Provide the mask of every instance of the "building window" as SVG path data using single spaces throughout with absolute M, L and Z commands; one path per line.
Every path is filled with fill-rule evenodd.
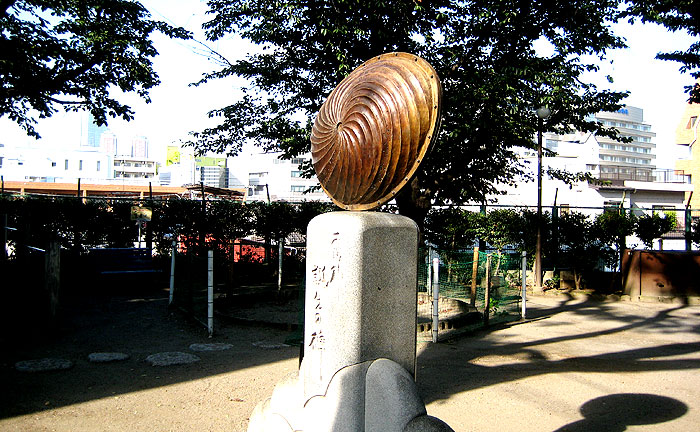
M 101 161 L 97 161 L 96 164 L 96 171 L 100 171 L 101 169 Z
M 291 177 L 296 178 L 300 178 L 302 175 L 302 171 L 291 171 Z
M 54 167 L 58 166 L 57 165 L 57 163 L 55 162 L 51 162 L 51 166 Z
M 560 211 L 561 215 L 566 215 L 570 213 L 570 208 L 569 204 L 561 204 L 560 207 Z
M 262 194 L 265 189 L 265 185 L 255 185 L 254 187 L 250 188 L 250 195 L 258 195 Z
M 306 161 L 305 160 L 304 158 L 293 158 L 291 161 L 292 164 L 296 164 L 297 165 L 302 164 Z
M 69 169 L 69 160 L 67 159 L 65 160 L 64 169 L 67 170 Z
M 302 193 L 306 190 L 306 186 L 300 185 L 292 185 L 291 188 L 291 192 L 297 192 Z
M 698 117 L 696 116 L 691 116 L 688 123 L 687 128 L 690 129 L 692 128 L 696 125 Z
M 616 201 L 610 200 L 604 202 L 604 211 L 607 212 L 615 212 L 622 208 L 621 201 Z
M 79 160 L 79 171 L 82 171 L 83 167 L 83 160 Z

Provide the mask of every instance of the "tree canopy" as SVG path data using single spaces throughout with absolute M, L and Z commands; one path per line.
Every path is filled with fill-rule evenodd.
M 680 49 L 669 52 L 662 52 L 657 54 L 657 59 L 673 61 L 681 64 L 680 71 L 691 75 L 695 80 L 700 80 L 700 8 L 695 0 L 636 0 L 629 3 L 627 8 L 623 13 L 623 17 L 633 22 L 638 19 L 644 22 L 649 22 L 662 25 L 672 31 L 685 31 L 697 40 L 684 51 Z M 688 102 L 695 103 L 700 103 L 700 82 L 696 81 L 695 83 L 684 87 L 689 96 Z
M 173 27 L 163 22 L 151 20 L 149 12 L 138 2 L 123 0 L 0 0 L 0 117 L 6 116 L 20 126 L 31 136 L 40 137 L 35 128 L 37 119 L 51 116 L 61 107 L 67 110 L 88 110 L 98 124 L 105 124 L 108 116 L 132 120 L 133 113 L 130 107 L 118 101 L 113 95 L 115 89 L 125 92 L 134 92 L 149 103 L 149 90 L 160 83 L 152 64 L 152 58 L 158 54 L 149 37 L 155 30 L 175 38 L 190 38 L 189 33 L 183 29 Z
M 660 23 L 662 17 L 634 1 L 628 9 L 620 0 L 529 2 L 493 0 L 376 1 L 358 0 L 253 0 L 242 2 L 231 0 L 208 0 L 212 19 L 203 25 L 212 41 L 234 33 L 259 45 L 262 49 L 205 77 L 204 81 L 230 76 L 244 77 L 251 83 L 243 99 L 209 113 L 224 119 L 218 126 L 194 133 L 194 143 L 200 151 L 237 153 L 247 139 L 269 150 L 281 150 L 286 158 L 308 152 L 311 121 L 330 91 L 355 67 L 374 56 L 393 51 L 407 51 L 421 56 L 434 66 L 443 83 L 443 124 L 437 143 L 407 187 L 396 197 L 400 212 L 421 223 L 431 206 L 483 200 L 495 190 L 496 182 L 513 183 L 523 171 L 514 152 L 515 147 L 534 148 L 533 137 L 538 128 L 535 108 L 548 105 L 553 112 L 545 127 L 552 132 L 595 131 L 600 135 L 615 136 L 617 132 L 594 121 L 590 114 L 618 109 L 626 93 L 602 90 L 582 80 L 583 72 L 599 70 L 597 66 L 584 60 L 593 56 L 603 59 L 608 49 L 624 47 L 624 40 L 612 32 L 610 24 L 633 16 Z M 554 48 L 553 54 L 544 57 L 535 50 L 535 42 L 548 41 Z M 689 22 L 682 21 L 677 28 L 689 28 Z M 660 0 L 655 5 L 667 5 Z

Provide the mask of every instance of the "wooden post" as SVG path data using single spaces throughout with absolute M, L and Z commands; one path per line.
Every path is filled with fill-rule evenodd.
M 45 258 L 45 268 L 44 287 L 49 299 L 48 321 L 49 327 L 53 329 L 58 317 L 59 305 L 60 275 L 60 244 L 56 241 L 52 241 L 47 248 Z
M 471 285 L 470 300 L 470 304 L 473 308 L 476 302 L 476 284 L 478 273 L 479 251 L 479 245 L 474 248 L 473 257 L 472 274 Z

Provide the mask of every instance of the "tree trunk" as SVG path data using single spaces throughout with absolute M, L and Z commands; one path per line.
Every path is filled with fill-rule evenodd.
M 582 288 L 582 282 L 583 274 L 575 269 L 574 270 L 574 278 L 576 290 L 581 290 Z
M 402 189 L 396 196 L 396 202 L 399 210 L 399 214 L 410 218 L 417 224 L 420 232 L 419 239 L 419 245 L 421 242 L 425 219 L 432 206 L 432 197 L 425 191 L 421 191 L 418 186 L 418 182 L 415 177 L 412 181 L 405 185 Z

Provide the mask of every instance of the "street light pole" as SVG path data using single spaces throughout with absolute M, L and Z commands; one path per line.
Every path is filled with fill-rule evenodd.
M 536 110 L 538 118 L 538 169 L 537 178 L 538 184 L 537 207 L 537 232 L 535 258 L 535 285 L 533 290 L 537 292 L 542 292 L 542 254 L 541 250 L 542 242 L 542 141 L 543 121 L 549 117 L 552 112 L 546 107 L 541 107 Z

